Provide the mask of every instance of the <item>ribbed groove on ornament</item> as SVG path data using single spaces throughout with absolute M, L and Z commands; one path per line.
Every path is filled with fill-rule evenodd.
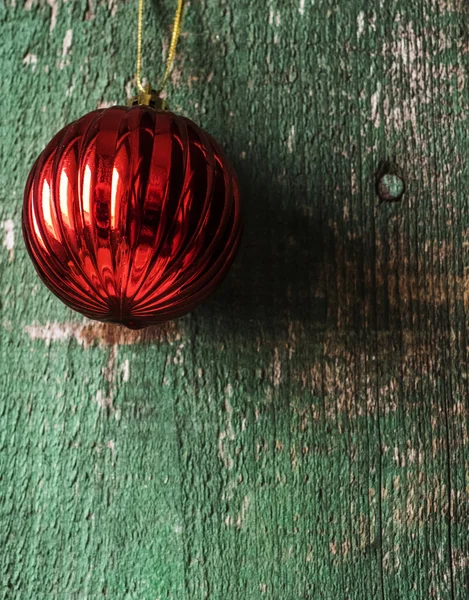
M 55 183 L 53 187 L 54 201 L 55 209 L 57 213 L 59 227 L 66 247 L 68 259 L 68 266 L 71 270 L 70 262 L 76 268 L 76 276 L 83 281 L 85 285 L 85 289 L 88 293 L 87 302 L 93 305 L 96 310 L 96 305 L 101 310 L 105 310 L 106 306 L 101 292 L 94 286 L 93 282 L 82 265 L 80 259 L 81 246 L 79 243 L 80 237 L 74 236 L 74 240 L 70 240 L 70 231 L 76 232 L 76 212 L 73 210 L 77 203 L 67 202 L 67 215 L 69 215 L 69 223 L 64 224 L 64 212 L 62 208 L 62 195 L 64 191 L 62 188 L 62 178 L 65 177 L 69 185 L 76 193 L 77 189 L 77 182 L 74 177 L 70 178 L 66 168 L 66 159 L 71 160 L 73 156 L 75 167 L 77 164 L 77 158 L 78 152 L 76 146 L 76 142 L 79 126 L 76 121 L 69 129 L 61 141 L 60 146 L 66 149 L 64 156 L 56 151 L 55 152 L 53 171 L 54 174 L 53 179 Z M 92 297 L 91 292 L 94 292 L 96 299 Z M 90 287 L 86 290 L 86 286 Z
M 211 142 L 202 150 L 196 140 L 200 140 L 202 132 L 199 128 L 189 122 L 188 127 L 188 150 L 190 157 L 190 166 L 193 176 L 190 181 L 192 200 L 192 207 L 194 211 L 198 211 L 197 218 L 194 222 L 194 226 L 188 241 L 188 247 L 186 252 L 181 252 L 172 257 L 170 263 L 170 268 L 181 270 L 185 276 L 178 281 L 181 288 L 190 276 L 191 269 L 200 259 L 200 252 L 206 242 L 206 224 L 209 218 L 210 211 L 213 207 L 213 189 L 215 176 L 214 169 L 214 157 Z
M 199 277 L 202 272 L 207 269 L 212 258 L 211 253 L 214 243 L 216 235 L 225 235 L 221 228 L 217 231 L 210 231 L 210 217 L 207 222 L 204 222 L 203 227 L 205 234 L 204 241 L 207 236 L 212 238 L 209 243 L 201 246 L 193 261 L 193 266 L 185 265 L 185 270 L 186 276 L 177 289 L 177 290 L 167 290 L 172 292 L 177 291 L 181 299 L 191 297 L 198 293 L 199 288 L 203 287 L 206 281 L 210 278 L 207 271 L 203 277 Z M 225 210 L 226 202 L 225 202 L 217 208 L 213 205 L 210 215 L 218 213 L 218 216 L 225 214 Z M 212 194 L 216 192 L 216 187 L 219 183 L 219 174 L 216 173 L 214 179 L 214 186 Z M 219 189 L 218 198 L 226 200 L 224 189 Z
M 127 225 L 131 208 L 132 181 L 128 166 L 132 163 L 130 159 L 132 147 L 129 143 L 129 138 L 131 135 L 131 130 L 129 126 L 129 112 L 125 111 L 119 126 L 119 142 L 114 159 L 115 166 L 119 158 L 118 166 L 121 168 L 119 172 L 119 182 L 121 186 L 121 196 L 122 200 L 119 204 L 119 218 L 117 219 L 116 244 L 116 260 L 119 266 L 118 282 L 118 286 L 120 298 L 119 311 L 119 316 L 122 321 L 128 309 L 127 296 L 127 287 L 131 266 L 131 237 Z
M 153 263 L 158 258 L 158 238 L 161 238 L 165 223 L 165 221 L 170 215 L 164 214 L 164 207 L 168 213 L 170 209 L 166 208 L 166 204 L 169 192 L 168 177 L 171 167 L 171 160 L 166 165 L 154 164 L 154 160 L 155 156 L 160 156 L 157 152 L 159 146 L 163 144 L 165 140 L 160 138 L 161 136 L 170 134 L 165 113 L 157 113 L 156 121 L 153 133 L 153 139 L 150 159 L 149 164 L 150 172 L 159 169 L 166 168 L 166 182 L 164 194 L 160 198 L 160 204 L 159 217 L 158 221 L 155 225 L 153 235 L 153 243 L 152 254 L 148 253 L 146 261 L 137 281 L 135 283 L 135 288 L 132 293 L 131 299 L 133 310 L 138 303 L 138 295 L 148 279 L 148 274 L 152 267 Z M 144 216 L 148 210 L 148 185 L 142 196 L 142 211 Z M 164 129 L 161 132 L 158 127 L 165 125 Z M 140 246 L 142 240 L 139 236 L 138 243 Z
M 127 166 L 130 172 L 129 182 L 129 194 L 127 198 L 126 231 L 128 232 L 129 244 L 129 268 L 128 275 L 126 279 L 125 297 L 128 310 L 131 310 L 132 302 L 132 289 L 135 283 L 135 271 L 139 269 L 138 265 L 139 255 L 139 241 L 143 222 L 141 197 L 144 189 L 144 181 L 142 181 L 142 160 L 141 155 L 142 135 L 141 131 L 143 128 L 148 139 L 152 138 L 151 128 L 145 132 L 145 123 L 141 122 L 139 113 L 129 110 L 128 114 L 129 126 L 130 131 L 128 141 L 130 153 Z
M 114 128 L 114 109 L 107 109 L 99 116 L 89 134 L 93 134 L 85 155 L 85 162 L 84 187 L 82 201 L 85 214 L 89 214 L 89 223 L 92 233 L 88 238 L 91 242 L 91 247 L 96 258 L 96 266 L 97 274 L 106 293 L 108 306 L 116 296 L 116 291 L 112 275 L 112 258 L 109 240 L 108 226 L 109 222 L 109 180 L 112 176 L 112 170 L 110 166 L 110 155 L 115 146 L 117 134 Z M 89 205 L 89 211 L 85 210 L 85 196 Z
M 138 304 L 136 310 L 141 309 L 144 304 L 143 301 L 149 294 L 157 296 L 164 292 L 165 286 L 167 287 L 167 278 L 177 279 L 185 274 L 170 269 L 172 257 L 177 258 L 181 248 L 184 248 L 185 241 L 184 236 L 179 223 L 184 224 L 191 220 L 189 216 L 185 219 L 180 213 L 185 207 L 187 211 L 193 210 L 193 200 L 194 194 L 193 183 L 194 179 L 192 175 L 193 169 L 192 162 L 190 156 L 191 150 L 191 146 L 188 144 L 183 147 L 188 156 L 183 162 L 186 166 L 182 173 L 182 181 L 188 181 L 185 192 L 179 194 L 172 217 L 165 228 L 165 233 L 158 251 L 155 255 L 155 261 L 153 267 L 155 279 L 155 284 L 144 294 L 138 300 Z M 179 226 L 181 238 L 177 247 L 174 246 L 177 236 L 175 231 Z M 150 281 L 154 278 L 150 274 Z M 180 125 L 186 125 L 183 121 Z M 191 175 L 187 176 L 188 171 Z M 171 249 L 168 245 L 172 244 Z
M 142 301 L 149 295 L 157 295 L 166 278 L 172 275 L 168 266 L 171 256 L 166 245 L 174 232 L 174 228 L 177 226 L 178 218 L 181 208 L 187 204 L 187 198 L 191 191 L 191 185 L 192 179 L 187 177 L 187 171 L 190 170 L 189 149 L 189 144 L 182 144 L 182 151 L 183 153 L 181 161 L 182 165 L 181 180 L 184 184 L 183 191 L 173 189 L 174 181 L 175 177 L 170 177 L 168 193 L 166 200 L 173 205 L 172 211 L 167 214 L 163 225 L 160 226 L 161 238 L 159 246 L 156 248 L 152 263 L 147 275 L 148 284 L 144 292 L 140 289 L 134 310 L 137 311 L 142 308 Z M 180 126 L 186 129 L 186 125 L 184 120 L 180 118 Z M 172 149 L 174 149 L 174 130 L 172 130 Z M 179 273 L 173 273 L 173 276 L 178 277 Z M 171 127 L 175 127 L 174 121 Z
M 134 255 L 137 243 L 137 231 L 140 225 L 138 203 L 135 190 L 138 178 L 139 160 L 139 152 L 135 153 L 135 147 L 139 148 L 139 132 L 135 122 L 137 115 L 127 110 L 123 121 L 126 125 L 127 130 L 125 137 L 122 141 L 126 159 L 125 168 L 127 170 L 125 199 L 123 203 L 123 210 L 121 216 L 121 226 L 124 233 L 126 258 L 123 266 L 123 270 L 121 306 L 122 314 L 125 307 L 128 312 L 131 308 L 129 288 Z
M 110 257 L 110 268 L 112 268 L 113 288 L 113 293 L 108 295 L 108 304 L 110 312 L 115 313 L 122 319 L 123 315 L 122 297 L 120 289 L 118 272 L 120 268 L 119 259 L 117 250 L 119 243 L 113 244 L 113 232 L 117 225 L 116 212 L 120 208 L 121 204 L 117 198 L 117 194 L 120 176 L 116 166 L 116 157 L 117 151 L 120 141 L 120 132 L 124 118 L 126 113 L 116 108 L 105 111 L 109 117 L 113 116 L 112 128 L 115 134 L 115 136 L 108 148 L 108 166 L 109 172 L 106 193 L 102 198 L 103 203 L 107 210 L 107 220 L 103 228 L 103 234 L 106 234 L 106 249 L 109 253 Z M 101 140 L 97 136 L 96 145 Z M 102 137 L 105 132 L 100 131 Z M 102 148 L 99 153 L 102 155 Z
M 36 222 L 40 232 L 41 238 L 50 256 L 49 260 L 43 263 L 40 263 L 42 272 L 49 280 L 55 291 L 63 294 L 61 284 L 65 281 L 69 290 L 68 294 L 72 296 L 74 304 L 78 305 L 86 299 L 86 293 L 79 288 L 64 269 L 61 262 L 58 258 L 56 252 L 56 239 L 54 234 L 51 239 L 48 234 L 48 229 L 44 225 L 44 218 L 43 209 L 44 205 L 43 192 L 46 183 L 50 191 L 49 197 L 53 192 L 50 183 L 50 179 L 47 175 L 48 167 L 53 160 L 54 152 L 45 153 L 42 163 L 39 161 L 37 166 L 42 167 L 40 176 L 37 181 L 37 185 L 33 185 L 32 190 L 31 204 L 36 215 Z M 50 197 L 49 207 L 52 211 L 52 200 Z M 45 168 L 47 174 L 42 174 Z
M 85 126 L 79 140 L 77 149 L 78 153 L 78 170 L 76 175 L 78 187 L 78 198 L 76 198 L 76 202 L 78 209 L 80 228 L 79 234 L 82 240 L 83 263 L 84 267 L 89 273 L 93 290 L 107 301 L 107 294 L 99 273 L 95 248 L 93 230 L 90 234 L 90 230 L 93 226 L 89 218 L 85 217 L 85 208 L 84 204 L 86 196 L 88 202 L 89 213 L 91 217 L 91 197 L 90 197 L 93 173 L 86 160 L 88 145 L 95 129 L 104 111 L 101 110 L 90 113 L 79 120 L 79 126 Z

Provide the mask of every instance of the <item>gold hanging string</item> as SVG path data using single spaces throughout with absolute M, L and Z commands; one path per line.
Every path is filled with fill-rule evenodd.
M 136 76 L 136 82 L 138 90 L 143 93 L 145 90 L 142 84 L 141 79 L 142 54 L 143 20 L 143 16 L 144 0 L 139 0 L 138 13 L 137 41 L 137 53 Z
M 184 0 L 178 0 L 178 5 L 176 11 L 173 27 L 172 36 L 167 58 L 166 69 L 157 92 L 159 95 L 163 91 L 169 78 L 175 57 L 177 44 L 180 37 L 183 11 L 184 4 Z M 145 93 L 145 89 L 142 84 L 141 77 L 142 55 L 143 21 L 144 0 L 139 0 L 138 15 L 137 44 L 136 86 L 141 93 Z

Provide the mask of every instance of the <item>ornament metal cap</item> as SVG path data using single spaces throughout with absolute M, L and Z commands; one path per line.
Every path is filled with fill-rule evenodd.
M 135 96 L 128 101 L 128 106 L 145 105 L 150 107 L 156 110 L 167 110 L 168 106 L 166 100 L 160 97 L 159 93 L 152 89 L 151 85 L 149 83 L 146 87 Z

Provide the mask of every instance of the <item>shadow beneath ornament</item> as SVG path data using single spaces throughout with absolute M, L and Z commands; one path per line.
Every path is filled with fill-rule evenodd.
M 325 257 L 326 237 L 329 231 L 320 218 L 314 214 L 306 202 L 298 202 L 298 206 L 286 207 L 285 186 L 268 179 L 254 181 L 248 170 L 236 165 L 240 181 L 245 225 L 240 251 L 229 275 L 215 295 L 204 305 L 198 308 L 196 314 L 199 319 L 229 318 L 235 327 L 255 326 L 271 328 L 293 321 L 314 322 L 323 327 L 326 317 L 326 309 L 323 270 Z
M 320 340 L 325 330 L 339 329 L 352 335 L 360 333 L 365 326 L 374 330 L 388 330 L 399 316 L 395 291 L 397 272 L 390 258 L 395 247 L 402 243 L 398 227 L 391 233 L 388 228 L 389 207 L 377 208 L 377 202 L 369 206 L 367 219 L 373 228 L 368 231 L 344 216 L 344 206 L 353 202 L 350 198 L 339 199 L 329 187 L 323 173 L 317 173 L 309 179 L 322 183 L 322 193 L 313 191 L 303 176 L 286 174 L 281 180 L 269 174 L 282 172 L 282 163 L 269 162 L 269 173 L 261 175 L 257 166 L 244 163 L 235 165 L 240 181 L 245 219 L 245 230 L 239 254 L 226 280 L 213 297 L 195 311 L 195 318 L 201 320 L 207 335 L 218 336 L 221 331 L 231 329 L 245 338 L 252 329 L 254 338 L 274 341 L 285 339 L 285 332 L 293 323 L 300 323 L 312 340 Z M 377 257 L 376 235 L 380 236 L 379 253 Z M 380 232 L 382 227 L 386 227 L 384 236 Z

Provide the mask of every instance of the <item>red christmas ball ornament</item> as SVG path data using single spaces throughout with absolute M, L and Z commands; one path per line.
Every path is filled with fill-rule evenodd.
M 188 119 L 146 104 L 93 111 L 62 129 L 50 142 L 38 158 L 29 176 L 25 191 L 23 213 L 23 233 L 27 248 L 39 275 L 48 288 L 68 306 L 90 318 L 138 328 L 179 317 L 191 310 L 210 295 L 225 276 L 235 256 L 241 233 L 240 205 L 236 175 L 214 139 Z

